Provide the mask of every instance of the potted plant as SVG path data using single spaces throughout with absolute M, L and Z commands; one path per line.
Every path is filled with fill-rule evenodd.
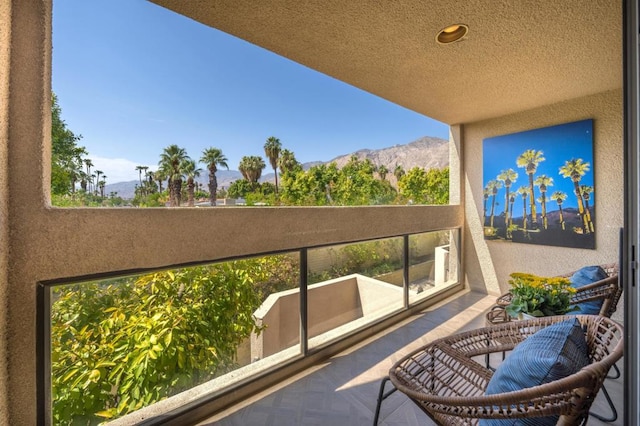
M 571 286 L 571 282 L 568 278 L 562 277 L 542 277 L 531 274 L 518 272 L 510 274 L 511 296 L 512 294 L 511 302 L 506 308 L 507 313 L 514 318 L 520 318 L 528 316 L 537 317 L 557 315 L 563 315 L 569 312 L 577 310 L 577 307 L 571 305 L 571 298 L 577 290 Z

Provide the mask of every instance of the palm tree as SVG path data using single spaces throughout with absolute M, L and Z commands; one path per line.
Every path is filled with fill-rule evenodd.
M 93 164 L 91 159 L 85 159 L 83 160 L 86 167 L 87 172 L 86 170 L 88 184 L 88 188 L 86 190 L 89 192 L 91 192 L 91 181 L 89 177 L 91 176 L 91 166 L 92 168 L 94 164 Z
M 239 165 L 239 169 L 245 179 L 251 183 L 255 186 L 260 178 L 262 171 L 266 166 L 263 159 L 258 156 L 244 156 L 241 160 Z
M 523 202 L 523 229 L 526 230 L 527 228 L 527 208 L 526 210 L 527 196 L 528 196 L 530 192 L 530 188 L 526 186 L 522 186 L 516 191 L 522 196 Z
M 139 177 L 140 187 L 142 187 L 142 170 L 143 170 L 145 166 L 139 165 L 135 167 L 135 170 L 139 172 Z
M 405 174 L 406 173 L 404 169 L 401 165 L 396 164 L 396 166 L 393 172 L 393 173 L 397 180 L 398 183 Z
M 509 209 L 510 191 L 510 186 L 515 182 L 518 177 L 518 173 L 513 170 L 514 169 L 509 168 L 509 169 L 500 171 L 502 172 L 497 176 L 497 180 L 502 181 L 506 190 L 505 199 L 505 209 L 504 207 L 505 215 L 505 227 L 508 227 L 510 223 L 510 218 L 512 214 Z
M 282 148 L 282 146 L 278 138 L 271 136 L 267 140 L 264 146 L 265 155 L 266 155 L 274 171 L 275 177 L 275 189 L 276 195 L 278 192 L 278 176 L 277 171 L 279 160 L 280 155 Z
M 389 170 L 385 165 L 380 165 L 377 171 L 382 181 L 386 179 L 386 175 L 388 174 Z
M 551 194 L 550 199 L 556 201 L 558 205 L 559 209 L 559 218 L 562 230 L 565 230 L 565 223 L 563 215 L 562 204 L 566 199 L 567 198 L 567 194 L 561 191 L 555 191 L 555 192 Z
M 165 179 L 168 179 L 168 175 L 166 170 L 162 167 L 158 168 L 154 173 L 154 177 L 157 183 L 159 193 L 163 193 L 163 188 L 162 184 Z
M 279 160 L 279 166 L 282 173 L 288 173 L 292 172 L 298 168 L 300 164 L 295 157 L 294 153 L 288 149 L 284 149 L 281 153 Z
M 498 190 L 502 187 L 502 183 L 498 181 L 494 180 L 490 180 L 487 184 L 486 186 L 492 197 L 491 209 L 490 218 L 490 227 L 494 228 L 493 227 L 495 207 L 495 201 Z
M 590 231 L 594 233 L 594 225 L 591 218 L 589 202 L 590 198 L 590 194 L 594 192 L 593 186 L 581 185 L 580 188 L 581 194 L 584 201 L 585 213 L 587 218 Z
M 531 206 L 532 226 L 537 224 L 537 218 L 534 188 L 534 181 L 533 176 L 537 169 L 539 163 L 546 160 L 543 156 L 543 152 L 530 149 L 520 155 L 517 159 L 517 166 L 523 168 L 524 168 L 529 178 L 529 184 L 530 194 L 529 194 Z
M 187 178 L 188 207 L 192 207 L 195 205 L 194 200 L 195 178 L 200 176 L 201 169 L 197 167 L 196 162 L 190 159 L 186 159 L 182 161 L 180 167 L 181 171 Z
M 96 183 L 99 184 L 100 179 L 100 175 L 104 173 L 100 170 L 95 170 L 96 178 Z M 98 195 L 98 186 L 100 185 L 97 185 L 94 191 L 95 195 Z
M 164 169 L 167 174 L 169 180 L 170 196 L 170 207 L 180 206 L 181 199 L 182 179 L 183 175 L 180 167 L 183 161 L 190 159 L 185 149 L 173 144 L 164 149 L 160 157 L 161 158 L 159 164 L 160 168 Z
M 227 163 L 228 159 L 223 154 L 219 148 L 211 147 L 204 150 L 200 159 L 202 163 L 206 164 L 209 174 L 209 185 L 208 183 L 209 193 L 210 205 L 215 207 L 217 198 L 217 177 L 216 175 L 218 166 L 224 167 L 229 170 Z
M 81 188 L 85 193 L 87 190 L 87 186 L 88 176 L 84 171 L 80 171 L 79 174 L 80 184 Z
M 546 194 L 548 186 L 553 186 L 553 178 L 545 175 L 539 175 L 534 182 L 535 185 L 539 187 L 539 190 L 541 194 L 539 201 L 542 207 L 542 217 L 543 225 L 544 229 L 548 229 L 548 221 L 546 213 Z
M 579 158 L 565 161 L 565 164 L 559 168 L 559 174 L 566 178 L 571 178 L 574 185 L 574 193 L 576 196 L 578 203 L 578 208 L 581 219 L 583 229 L 583 233 L 591 233 L 584 208 L 582 195 L 579 183 L 581 179 L 590 169 L 590 164 Z
M 106 183 L 104 180 L 102 180 L 98 182 L 98 186 L 100 190 L 100 194 L 101 198 L 104 198 L 104 191 Z

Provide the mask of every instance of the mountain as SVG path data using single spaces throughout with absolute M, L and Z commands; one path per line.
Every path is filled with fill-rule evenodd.
M 402 166 L 406 172 L 415 166 L 427 169 L 448 167 L 449 163 L 449 141 L 439 138 L 426 136 L 407 144 L 399 144 L 391 147 L 373 150 L 369 149 L 362 149 L 355 152 L 339 156 L 325 162 L 319 161 L 303 163 L 303 169 L 307 170 L 313 166 L 335 162 L 339 168 L 343 167 L 353 155 L 362 160 L 368 159 L 377 166 L 384 165 L 389 171 L 386 179 L 395 185 L 396 181 L 393 172 L 397 165 Z M 133 198 L 136 184 L 140 181 L 130 181 L 105 185 L 105 193 L 117 192 L 119 196 L 128 199 Z M 218 188 L 227 187 L 234 181 L 242 178 L 241 172 L 233 170 L 218 170 L 217 174 Z M 197 181 L 206 187 L 208 183 L 208 173 L 205 168 Z M 274 182 L 274 173 L 263 173 L 262 181 Z M 271 168 L 266 160 L 267 166 L 265 172 Z

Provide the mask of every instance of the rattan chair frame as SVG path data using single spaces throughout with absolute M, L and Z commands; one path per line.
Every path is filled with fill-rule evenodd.
M 623 330 L 621 325 L 606 317 L 594 315 L 575 315 L 536 318 L 529 320 L 508 322 L 465 332 L 437 340 L 410 353 L 399 361 L 390 369 L 389 378 L 397 390 L 405 394 L 439 425 L 476 425 L 481 418 L 491 419 L 526 418 L 559 415 L 559 425 L 576 425 L 586 422 L 590 407 L 610 368 L 623 354 Z M 480 361 L 486 354 L 499 353 L 512 350 L 525 339 L 541 329 L 555 323 L 577 317 L 585 330 L 591 363 L 578 372 L 560 380 L 514 392 L 491 395 L 484 394 L 487 385 L 494 371 Z

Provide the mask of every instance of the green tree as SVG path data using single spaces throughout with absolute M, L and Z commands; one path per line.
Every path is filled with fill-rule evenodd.
M 217 174 L 218 166 L 225 167 L 228 171 L 227 159 L 219 148 L 211 147 L 203 151 L 200 161 L 206 165 L 209 173 L 209 184 L 208 182 L 210 205 L 212 206 L 216 206 L 217 194 L 217 189 L 218 185 L 217 180 Z
M 55 93 L 52 93 L 52 102 L 51 107 L 52 121 L 51 126 L 52 148 L 51 187 L 52 194 L 62 195 L 74 192 L 76 183 L 82 171 L 82 157 L 88 153 L 85 148 L 77 144 L 82 137 L 73 133 L 67 126 L 65 122 L 61 117 L 62 111 L 58 103 L 58 99 Z
M 229 262 L 208 266 L 172 270 L 113 281 L 88 283 L 62 287 L 56 290 L 51 312 L 51 353 L 53 417 L 56 424 L 96 424 L 102 420 L 115 418 L 183 391 L 236 368 L 237 346 L 254 332 L 260 332 L 252 315 L 265 297 L 263 291 L 268 290 L 273 279 L 267 271 L 272 270 L 271 260 L 261 258 Z M 257 287 L 254 283 L 266 283 Z
M 231 183 L 227 191 L 229 197 L 236 198 L 246 198 L 247 194 L 251 193 L 254 189 L 255 185 L 245 179 L 239 179 Z
M 546 159 L 543 156 L 543 152 L 530 149 L 520 155 L 517 159 L 517 166 L 525 169 L 526 172 L 529 178 L 529 198 L 531 205 L 531 209 L 532 225 L 537 224 L 537 217 L 534 188 L 534 179 L 533 177 L 539 164 Z
M 190 159 L 186 153 L 185 149 L 173 144 L 164 149 L 160 157 L 159 167 L 167 174 L 169 180 L 170 202 L 170 206 L 173 207 L 180 206 L 181 200 L 182 181 L 183 175 L 181 168 L 182 161 Z
M 579 158 L 565 161 L 565 164 L 559 168 L 559 174 L 566 178 L 570 178 L 574 185 L 574 193 L 577 200 L 579 213 L 581 218 L 583 233 L 587 234 L 591 232 L 588 219 L 584 207 L 582 195 L 579 183 L 581 179 L 590 169 L 590 164 Z
M 266 155 L 274 171 L 275 179 L 275 187 L 276 195 L 278 192 L 278 175 L 277 171 L 279 163 L 280 154 L 282 149 L 281 143 L 278 138 L 271 136 L 267 140 L 264 146 L 265 155 Z
M 302 170 L 300 163 L 297 160 L 293 152 L 287 149 L 283 149 L 280 155 L 279 161 L 279 165 L 280 169 L 283 174 L 293 172 L 298 170 Z
M 439 169 L 431 169 L 427 171 L 418 167 L 414 167 L 405 174 L 399 182 L 400 194 L 405 198 L 417 204 L 448 204 L 449 178 L 449 168 Z

